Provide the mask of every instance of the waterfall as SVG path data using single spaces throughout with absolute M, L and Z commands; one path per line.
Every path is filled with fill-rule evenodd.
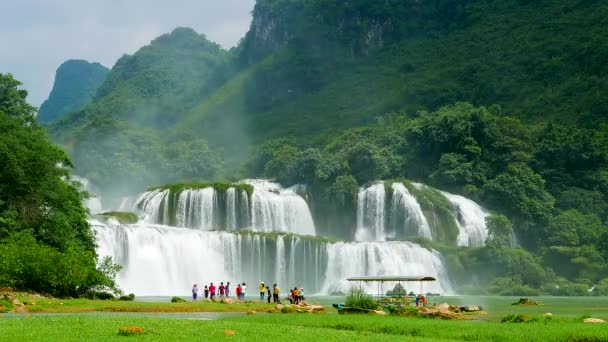
M 459 246 L 483 246 L 487 238 L 488 234 L 486 223 L 486 219 L 490 214 L 483 208 L 473 201 L 462 196 L 451 194 L 446 192 L 442 192 L 455 208 L 456 214 L 456 219 L 459 230 L 458 240 L 457 242 Z
M 315 228 L 312 216 L 307 203 L 296 191 L 297 187 L 283 189 L 279 184 L 263 180 L 246 180 L 243 182 L 254 186 L 251 202 L 251 228 L 256 231 L 267 232 L 273 231 L 282 232 L 288 232 L 303 235 L 315 235 Z
M 344 281 L 347 277 L 361 275 L 385 275 L 389 274 L 426 275 L 436 276 L 440 283 L 424 289 L 432 292 L 449 291 L 449 283 L 439 254 L 409 242 L 330 243 L 311 238 L 288 235 L 219 232 L 180 228 L 144 223 L 129 225 L 121 225 L 113 219 L 106 222 L 90 221 L 96 234 L 98 247 L 97 251 L 100 257 L 110 256 L 124 268 L 117 276 L 117 283 L 123 291 L 141 296 L 152 295 L 187 295 L 192 284 L 207 284 L 211 282 L 229 281 L 233 284 L 245 282 L 254 287 L 261 281 L 271 284 L 276 282 L 284 291 L 293 286 L 304 286 L 307 293 L 328 293 L 347 290 L 349 285 Z
M 226 192 L 226 226 L 227 230 L 234 230 L 237 226 L 237 193 L 236 189 L 231 187 Z
M 385 226 L 385 203 L 386 199 L 384 182 L 380 182 L 367 188 L 363 188 L 358 192 L 357 209 L 357 227 L 355 240 L 359 241 L 386 241 Z
M 428 276 L 434 277 L 439 281 L 425 284 L 423 288 L 424 292 L 443 293 L 450 291 L 450 286 L 441 256 L 438 252 L 428 250 L 416 244 L 409 242 L 395 242 L 370 242 L 350 243 L 340 242 L 329 246 L 327 266 L 324 285 L 321 292 L 326 293 L 345 292 L 354 284 L 347 282 L 346 278 L 354 276 L 378 276 L 395 275 Z M 368 293 L 377 293 L 376 283 L 366 289 Z M 393 289 L 387 285 L 384 291 Z M 417 293 L 418 289 L 408 289 L 408 291 L 413 290 Z
M 416 199 L 402 183 L 396 182 L 392 184 L 393 193 L 391 203 L 391 210 L 390 221 L 395 230 L 399 229 L 403 230 L 404 236 L 413 236 L 415 235 L 432 239 L 430 227 L 428 222 L 422 211 L 420 205 Z
M 217 210 L 217 194 L 214 188 L 209 187 L 201 189 L 184 189 L 179 195 L 177 203 L 177 207 L 175 215 L 177 219 L 177 226 L 195 228 L 203 230 L 212 230 L 219 225 L 214 216 Z
M 153 190 L 142 194 L 136 201 L 136 207 L 144 213 L 144 221 L 151 223 L 169 224 L 168 205 L 168 199 L 170 192 L 169 190 Z

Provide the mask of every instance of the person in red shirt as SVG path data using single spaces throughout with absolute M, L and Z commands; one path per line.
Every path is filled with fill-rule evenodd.
M 225 287 L 223 282 L 221 282 L 219 288 L 219 294 L 220 298 L 224 298 L 225 294 Z
M 214 282 L 211 282 L 209 288 L 210 295 L 210 299 L 213 299 L 215 297 L 216 293 L 216 286 L 212 283 Z
M 239 283 L 236 289 L 236 293 L 237 297 L 240 301 L 241 298 L 242 290 L 241 284 Z

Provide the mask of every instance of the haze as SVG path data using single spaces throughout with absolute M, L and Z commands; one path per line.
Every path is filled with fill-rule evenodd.
M 67 59 L 83 59 L 93 62 L 99 62 L 110 69 L 122 54 L 131 54 L 154 38 L 179 26 L 191 27 L 226 48 L 233 47 L 247 33 L 255 0 L 178 0 L 169 2 L 157 0 L 116 0 L 94 1 L 60 0 L 53 1 L 41 0 L 1 1 L 0 40 L 3 44 L 0 60 L 0 73 L 11 73 L 24 83 L 23 87 L 29 91 L 29 102 L 38 106 L 46 99 L 52 87 L 56 68 Z

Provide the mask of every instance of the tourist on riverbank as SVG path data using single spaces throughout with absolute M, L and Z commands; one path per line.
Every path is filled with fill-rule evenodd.
M 275 304 L 280 304 L 280 299 L 279 294 L 280 296 L 280 290 L 276 283 L 275 285 L 274 283 L 273 288 L 273 299 Z
M 267 286 L 267 302 L 270 303 L 272 298 L 272 294 L 270 286 Z
M 219 294 L 220 298 L 224 298 L 225 294 L 225 286 L 223 282 L 221 282 L 219 288 Z
M 261 282 L 259 286 L 260 294 L 260 299 L 263 303 L 264 300 L 264 297 L 266 292 L 266 288 L 264 282 Z
M 240 300 L 242 299 L 242 287 L 240 283 L 237 286 L 236 291 L 237 299 Z
M 192 293 L 193 301 L 196 301 L 198 296 L 198 289 L 197 284 L 194 284 L 192 289 Z
M 299 304 L 299 289 L 296 287 L 294 287 L 292 297 L 293 295 L 293 304 Z
M 242 283 L 241 289 L 242 287 L 241 294 L 241 301 L 245 301 L 245 298 L 247 293 L 246 288 L 247 290 L 246 283 Z
M 204 288 L 204 295 L 205 299 L 208 299 L 209 295 L 209 289 L 207 285 L 205 285 Z
M 230 297 L 230 282 L 227 282 L 226 286 L 225 287 L 225 293 L 226 297 Z
M 211 282 L 209 287 L 210 295 L 210 299 L 214 300 L 213 299 L 216 295 L 216 286 L 212 283 L 214 282 Z
M 299 294 L 298 302 L 301 303 L 304 299 L 305 301 L 304 294 L 304 290 L 303 286 L 300 286 L 298 294 Z

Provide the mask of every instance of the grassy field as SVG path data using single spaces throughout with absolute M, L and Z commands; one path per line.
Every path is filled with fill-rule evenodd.
M 605 324 L 594 325 L 565 320 L 555 320 L 537 323 L 497 323 L 473 321 L 445 321 L 426 319 L 395 317 L 363 316 L 345 316 L 334 314 L 317 315 L 299 314 L 290 315 L 276 314 L 259 314 L 261 315 L 235 317 L 216 320 L 207 320 L 129 317 L 51 316 L 40 316 L 32 315 L 15 318 L 0 317 L 0 341 L 87 341 L 91 340 L 100 341 L 123 339 L 118 333 L 119 327 L 134 326 L 143 328 L 144 334 L 128 337 L 137 340 L 170 340 L 174 341 L 191 340 L 303 341 L 314 341 L 324 339 L 347 341 L 369 340 L 374 341 L 510 341 L 608 341 L 608 330 Z
M 608 342 L 608 324 L 586 324 L 581 321 L 586 317 L 594 317 L 608 320 L 608 297 L 539 297 L 533 299 L 543 301 L 541 306 L 511 306 L 518 298 L 512 297 L 474 297 L 468 296 L 439 298 L 440 303 L 444 301 L 454 304 L 482 304 L 487 314 L 471 316 L 472 320 L 443 320 L 387 316 L 339 315 L 332 310 L 325 314 L 264 314 L 272 305 L 254 302 L 243 304 L 228 304 L 205 302 L 170 303 L 166 302 L 129 302 L 74 299 L 58 299 L 32 298 L 20 293 L 20 299 L 27 302 L 28 314 L 0 314 L 0 341 L 44 340 L 51 341 L 93 340 L 100 341 L 126 338 L 117 334 L 120 327 L 135 326 L 143 328 L 144 334 L 128 337 L 137 340 L 184 340 L 311 341 L 326 339 L 341 341 L 365 340 L 380 341 L 553 341 Z M 500 319 L 507 314 L 524 314 L 540 319 L 531 323 L 500 323 Z M 326 304 L 338 301 L 338 298 L 318 298 Z M 258 311 L 257 315 L 243 315 L 235 312 Z M 552 312 L 551 318 L 539 318 L 546 312 Z

